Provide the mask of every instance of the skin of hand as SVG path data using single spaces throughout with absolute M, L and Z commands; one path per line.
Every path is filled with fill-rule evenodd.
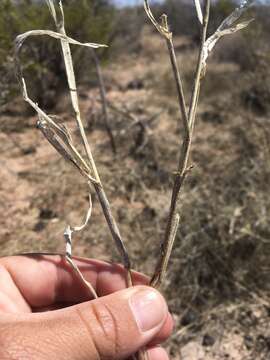
M 90 259 L 78 258 L 75 261 L 87 281 L 93 285 L 99 297 L 98 299 L 92 299 L 89 291 L 62 257 L 58 255 L 30 255 L 0 258 L 0 360 L 109 360 L 127 359 L 141 348 L 146 347 L 148 352 L 149 360 L 169 360 L 166 351 L 158 345 L 168 338 L 172 330 L 173 322 L 164 299 L 158 291 L 147 286 L 148 278 L 134 271 L 132 275 L 134 284 L 132 288 L 126 289 L 125 272 L 122 266 Z

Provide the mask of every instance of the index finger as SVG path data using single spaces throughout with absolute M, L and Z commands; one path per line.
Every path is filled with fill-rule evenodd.
M 7 257 L 0 259 L 0 265 L 4 266 L 10 274 L 13 281 L 28 304 L 33 308 L 38 308 L 47 307 L 57 303 L 77 303 L 90 300 L 91 296 L 88 289 L 82 282 L 63 256 L 57 255 L 41 255 L 27 254 L 29 255 Z M 92 259 L 80 258 L 73 257 L 74 261 L 79 268 L 86 280 L 91 283 L 99 296 L 103 296 L 122 289 L 126 288 L 126 270 L 120 265 Z M 147 285 L 149 282 L 148 278 L 144 275 L 136 272 L 132 272 L 132 278 L 134 285 Z

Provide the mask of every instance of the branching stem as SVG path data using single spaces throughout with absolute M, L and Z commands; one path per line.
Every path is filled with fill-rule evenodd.
M 127 284 L 132 286 L 131 279 L 131 269 L 129 258 L 117 225 L 115 221 L 106 195 L 101 182 L 89 143 L 88 142 L 81 117 L 75 76 L 70 43 L 95 48 L 103 46 L 99 44 L 89 43 L 83 44 L 66 36 L 64 13 L 61 0 L 59 1 L 60 19 L 59 21 L 53 0 L 46 0 L 55 23 L 58 32 L 54 32 L 49 30 L 40 30 L 30 31 L 17 37 L 15 43 L 15 58 L 16 70 L 19 82 L 21 86 L 24 98 L 37 112 L 40 118 L 39 127 L 43 134 L 47 139 L 63 157 L 77 168 L 83 176 L 85 176 L 90 183 L 94 188 L 97 194 L 105 218 L 112 236 L 115 242 L 122 259 L 124 265 L 127 270 Z M 74 146 L 67 129 L 58 125 L 28 97 L 26 85 L 24 81 L 19 59 L 20 50 L 25 39 L 31 36 L 41 36 L 45 35 L 60 40 L 61 44 L 72 105 L 75 115 L 77 124 L 82 142 L 88 159 L 84 160 Z
M 167 17 L 163 14 L 161 29 L 160 33 L 165 37 L 168 48 L 176 85 L 180 111 L 183 119 L 184 133 L 184 137 L 181 148 L 178 166 L 173 187 L 170 208 L 165 233 L 164 240 L 162 241 L 160 255 L 150 284 L 154 287 L 159 287 L 161 284 L 165 276 L 168 263 L 179 224 L 180 219 L 179 208 L 179 203 L 181 191 L 188 171 L 188 162 L 190 153 L 195 120 L 200 89 L 200 82 L 202 77 L 203 63 L 203 51 L 206 38 L 209 19 L 210 7 L 211 0 L 206 0 L 204 7 L 203 21 L 201 33 L 201 41 L 198 60 L 190 105 L 188 114 L 187 115 L 184 93 L 181 79 L 176 58 L 172 39 L 172 35 L 169 31 L 167 21 Z
M 128 286 L 132 286 L 131 275 L 131 267 L 128 253 L 125 247 L 117 224 L 113 216 L 108 199 L 105 192 L 100 179 L 90 146 L 88 142 L 82 121 L 79 106 L 78 95 L 76 87 L 76 83 L 70 47 L 69 43 L 67 41 L 61 40 L 61 42 L 64 60 L 67 71 L 68 83 L 69 85 L 72 104 L 75 114 L 77 123 L 82 141 L 85 149 L 91 170 L 96 181 L 93 185 L 99 200 L 105 218 L 113 239 L 120 254 L 124 265 L 127 270 L 127 282 Z M 61 2 L 60 1 L 61 19 L 59 23 L 55 17 L 55 23 L 58 30 L 61 34 L 66 35 L 64 23 L 64 14 Z

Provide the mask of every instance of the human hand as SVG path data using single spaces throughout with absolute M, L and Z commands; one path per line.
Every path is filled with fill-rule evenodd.
M 91 301 L 89 292 L 63 258 L 57 255 L 29 255 L 0 258 L 0 360 L 101 360 L 124 359 L 135 353 L 142 347 L 147 346 L 150 360 L 167 360 L 168 356 L 163 348 L 157 346 L 169 336 L 172 330 L 172 320 L 167 308 L 165 301 L 158 291 L 146 286 L 148 280 L 144 275 L 133 272 L 134 287 L 125 290 L 125 270 L 119 265 L 81 258 L 75 260 L 86 280 L 92 284 L 100 298 Z

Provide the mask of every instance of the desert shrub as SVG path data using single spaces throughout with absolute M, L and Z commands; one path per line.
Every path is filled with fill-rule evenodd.
M 257 68 L 266 60 L 267 56 L 269 61 L 269 47 L 268 42 L 270 22 L 269 24 L 270 7 L 265 5 L 258 5 L 250 8 L 248 18 L 253 18 L 254 20 L 251 26 L 246 29 L 242 32 L 234 35 L 234 42 L 227 41 L 230 39 L 224 39 L 222 46 L 219 46 L 216 55 L 219 61 L 234 62 L 239 65 L 241 70 L 246 71 L 253 71 Z
M 145 23 L 144 18 L 144 12 L 143 7 L 139 6 L 137 7 L 119 9 L 116 16 L 116 21 L 117 25 L 114 30 L 114 34 L 115 39 L 113 52 L 116 54 L 125 54 L 133 52 L 139 53 L 138 52 L 141 48 L 139 40 L 141 33 Z
M 243 74 L 243 77 L 246 81 L 246 86 L 242 93 L 242 100 L 245 106 L 247 107 L 258 115 L 265 115 L 269 111 L 270 91 L 270 55 L 270 46 L 268 41 L 270 24 L 269 22 L 270 14 L 270 7 L 265 5 L 258 5 L 251 8 L 249 16 L 254 18 L 252 25 L 244 31 L 235 35 L 234 36 L 234 42 L 227 41 L 230 39 L 224 39 L 223 44 L 217 48 L 216 58 L 218 61 L 235 63 Z
M 186 35 L 193 37 L 197 37 L 198 30 L 198 26 L 193 2 L 180 1 L 176 0 L 167 0 L 161 8 L 162 12 L 167 14 L 170 21 L 170 25 L 173 32 L 177 35 L 179 34 Z
M 269 167 L 270 153 L 269 143 L 270 139 L 270 128 L 268 119 L 254 120 L 254 116 L 244 113 L 237 121 L 231 121 L 231 125 L 227 129 L 233 151 L 229 154 L 225 145 L 222 160 L 217 156 L 209 162 L 209 154 L 204 158 L 199 153 L 195 154 L 195 158 L 199 156 L 201 168 L 192 176 L 188 191 L 189 195 L 184 199 L 185 213 L 183 213 L 182 231 L 178 238 L 177 246 L 173 255 L 172 263 L 173 271 L 169 274 L 171 283 L 175 285 L 170 288 L 170 294 L 174 299 L 171 305 L 179 310 L 180 306 L 186 311 L 195 311 L 197 316 L 188 322 L 197 321 L 199 314 L 209 310 L 221 303 L 233 301 L 235 298 L 259 296 L 270 290 L 267 278 L 269 274 L 269 257 L 270 251 L 269 240 L 269 220 L 266 215 L 270 210 L 270 201 L 266 195 L 270 177 Z M 199 181 L 204 178 L 204 185 Z M 215 125 L 217 129 L 223 125 Z M 219 139 L 219 146 L 223 143 Z
M 5 75 L 3 83 L 1 86 L 1 101 L 3 102 L 14 95 L 14 79 L 12 67 L 10 64 L 13 58 L 13 42 L 16 36 L 31 29 L 54 29 L 54 25 L 51 20 L 45 3 L 30 0 L 26 0 L 19 2 L 14 2 L 10 0 L 3 0 L 0 5 L 0 73 Z M 64 68 L 61 59 L 61 53 L 58 43 L 45 37 L 42 41 L 33 39 L 27 49 L 23 51 L 22 57 L 25 58 L 24 65 L 26 77 L 31 80 L 31 85 L 30 92 L 39 95 L 35 98 L 42 106 L 49 107 L 54 105 L 58 91 L 64 87 L 65 79 Z M 114 18 L 115 10 L 107 0 L 100 1 L 94 0 L 80 0 L 74 1 L 70 0 L 64 2 L 67 26 L 67 32 L 74 38 L 84 41 L 107 43 L 111 41 L 110 35 L 114 22 Z M 84 77 L 88 67 L 84 66 L 91 61 L 91 55 L 88 51 L 83 51 L 77 47 L 73 47 L 74 59 L 75 64 L 80 80 Z

